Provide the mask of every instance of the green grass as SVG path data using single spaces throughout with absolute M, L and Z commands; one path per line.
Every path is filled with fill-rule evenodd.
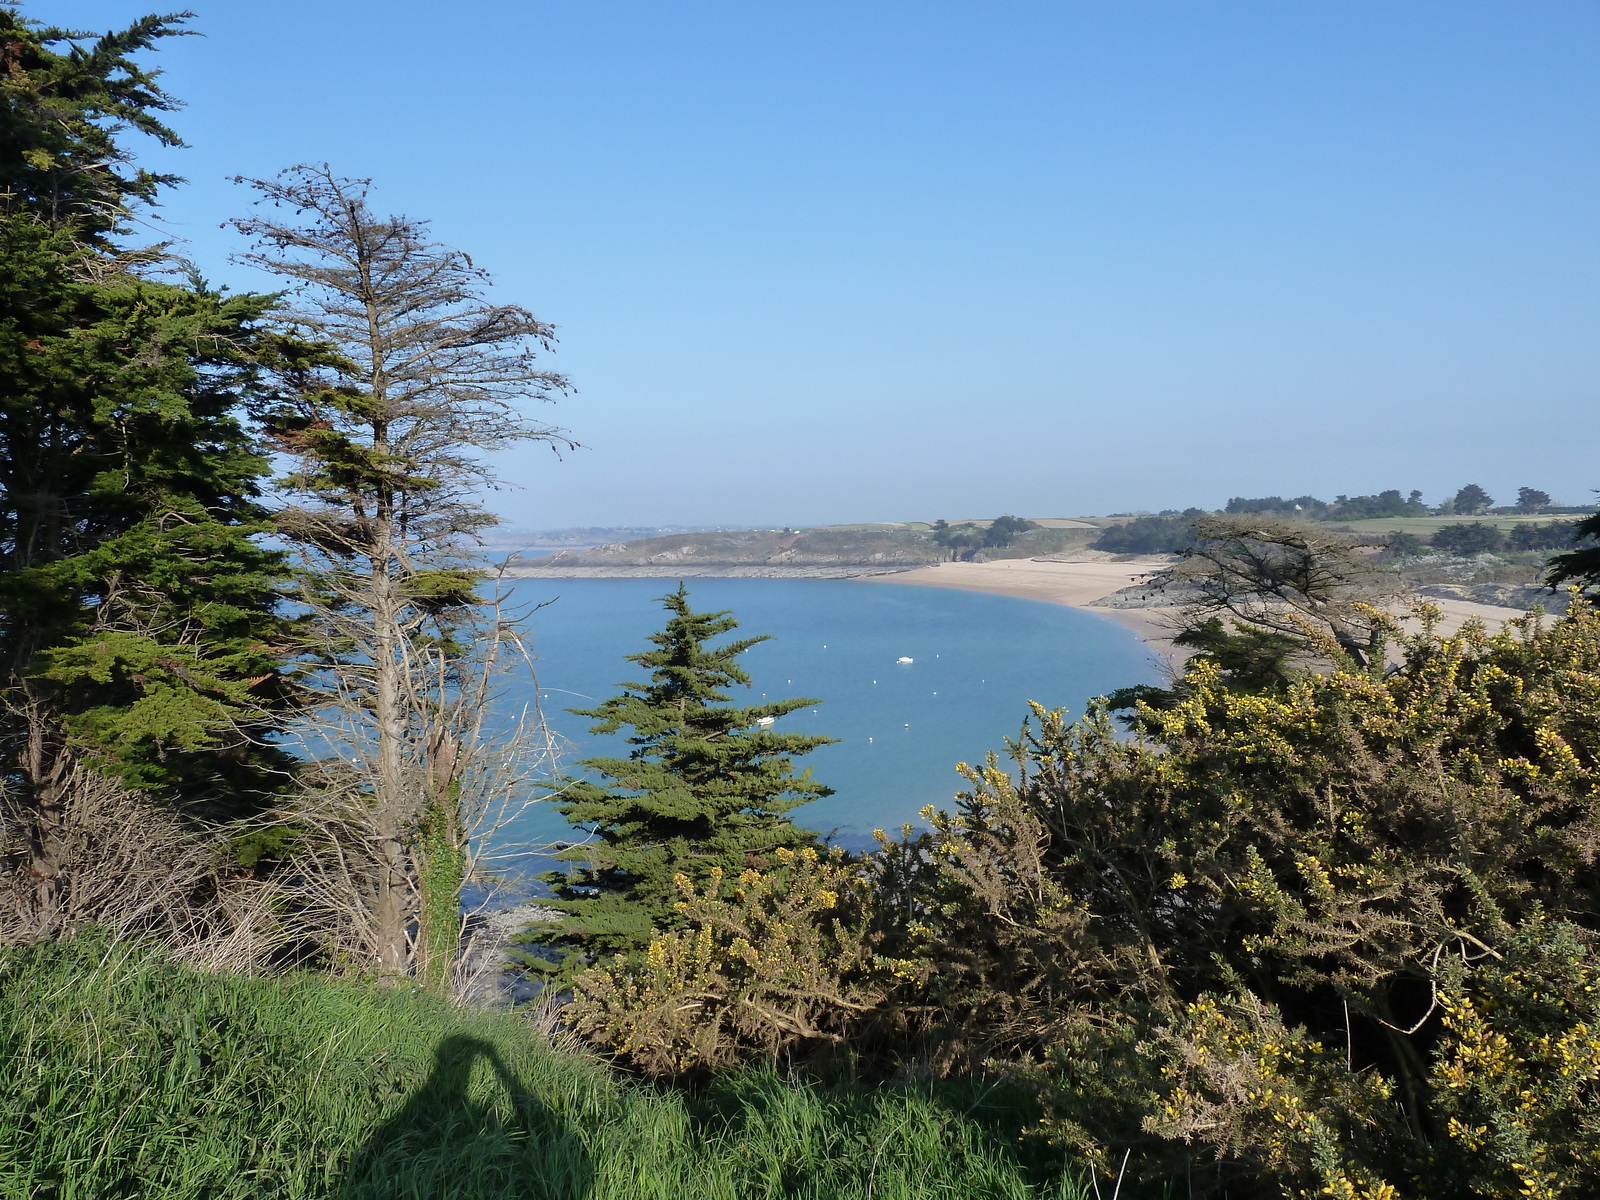
M 1468 523 L 1488 523 L 1503 531 L 1508 531 L 1521 524 L 1532 522 L 1544 524 L 1554 520 L 1576 520 L 1582 517 L 1542 514 L 1526 515 L 1498 514 L 1496 515 L 1470 516 L 1452 515 L 1442 516 L 1382 518 L 1342 522 L 1334 519 L 1331 524 L 1366 533 L 1401 532 L 1409 533 L 1426 538 L 1445 525 Z
M 1080 1198 L 1079 1188 L 1046 1162 L 1025 1162 L 1013 1147 L 1025 1110 L 978 1088 L 825 1087 L 786 1082 L 769 1070 L 735 1076 L 692 1096 L 630 1082 L 587 1055 L 554 1049 L 529 1024 L 513 1016 L 463 1010 L 419 994 L 363 987 L 310 975 L 260 980 L 201 973 L 91 938 L 0 953 L 0 1198 L 11 1199 L 280 1197 L 520 1197 L 619 1200 L 786 1197 Z

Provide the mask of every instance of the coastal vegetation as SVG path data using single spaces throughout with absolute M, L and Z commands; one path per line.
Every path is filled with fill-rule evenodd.
M 965 775 L 958 801 L 851 854 L 804 828 L 804 804 L 829 788 L 793 762 L 827 740 L 774 728 L 811 699 L 736 704 L 747 649 L 732 613 L 697 613 L 680 583 L 634 683 L 582 713 L 628 748 L 558 773 L 537 710 L 507 719 L 494 704 L 500 679 L 526 665 L 526 629 L 483 551 L 487 451 L 510 441 L 571 444 L 523 408 L 567 389 L 543 364 L 554 330 L 520 307 L 490 303 L 484 273 L 413 219 L 376 214 L 365 183 L 307 166 L 253 185 L 267 206 L 237 226 L 289 295 L 223 294 L 162 247 L 134 245 L 135 215 L 172 181 L 132 167 L 129 130 L 176 143 L 162 116 L 175 106 L 139 58 L 183 24 L 154 16 L 98 40 L 46 28 L 0 6 L 0 472 L 0 1196 L 1075 1197 L 1086 1196 L 1582 1197 L 1600 1190 L 1600 519 L 1558 523 L 1548 493 L 1525 487 L 1509 514 L 1473 483 L 1428 510 L 1419 493 L 1231 500 L 1225 510 L 676 535 L 550 560 L 679 573 L 691 562 L 769 570 L 1079 554 L 1155 554 L 1193 656 L 1171 685 L 1099 701 L 1081 721 L 1018 699 L 1019 733 Z M 498 819 L 539 800 L 575 826 L 529 961 L 547 980 L 536 1002 L 489 1012 L 466 894 L 502 882 L 489 857 Z M 1563 614 L 1447 633 L 1415 591 L 1427 581 L 1500 578 L 1570 585 Z
M 784 715 L 821 702 L 811 697 L 740 706 L 732 704 L 727 689 L 750 685 L 739 656 L 768 638 L 759 635 L 711 646 L 739 624 L 728 612 L 695 613 L 682 584 L 661 600 L 670 616 L 665 628 L 650 639 L 656 648 L 628 658 L 649 672 L 649 681 L 623 684 L 624 691 L 591 709 L 573 711 L 597 721 L 591 732 L 611 735 L 628 728 L 628 756 L 591 758 L 578 763 L 597 778 L 575 778 L 562 783 L 554 806 L 586 836 L 556 856 L 572 866 L 545 876 L 561 919 L 529 931 L 537 944 L 566 950 L 552 973 L 563 982 L 597 957 L 645 949 L 656 931 L 671 920 L 681 891 L 771 860 L 773 855 L 816 843 L 816 835 L 794 825 L 787 814 L 800 805 L 832 793 L 806 770 L 795 772 L 791 761 L 834 739 L 782 732 L 771 727 Z M 543 970 L 545 959 L 529 955 L 528 965 Z
M 704 889 L 685 885 L 677 919 L 641 956 L 615 958 L 578 982 L 577 1026 L 644 1072 L 678 1078 L 748 1060 L 809 1058 L 817 1070 L 888 1070 L 912 1060 L 951 1078 L 992 1072 L 1030 1084 L 1045 1112 L 1025 1135 L 1071 1149 L 1109 1175 L 1123 1164 L 1141 1187 L 1179 1178 L 1198 1195 L 1586 1195 L 1598 1184 L 1590 1107 L 1600 1101 L 1595 974 L 1596 704 L 1600 702 L 1600 616 L 1582 602 L 1554 625 L 1532 616 L 1498 635 L 1387 632 L 1399 654 L 1398 669 L 1344 655 L 1332 670 L 1296 672 L 1248 691 L 1228 686 L 1214 661 L 1198 661 L 1167 708 L 1139 707 L 1135 741 L 1117 736 L 1102 713 L 1076 724 L 1040 708 L 1007 753 L 973 768 L 956 812 L 925 812 L 931 831 L 888 839 L 861 863 L 803 852 Z

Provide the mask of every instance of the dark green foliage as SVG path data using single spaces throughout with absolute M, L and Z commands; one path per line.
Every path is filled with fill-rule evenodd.
M 1541 524 L 1530 522 L 1518 523 L 1509 533 L 1506 544 L 1509 549 L 1519 551 L 1554 550 L 1570 550 L 1579 538 L 1577 531 L 1578 522 L 1556 520 Z
M 1417 555 L 1423 552 L 1425 548 L 1425 544 L 1420 538 L 1413 534 L 1402 532 L 1391 532 L 1386 537 L 1386 550 L 1389 555 L 1397 558 Z
M 1091 544 L 1091 548 L 1111 553 L 1126 554 L 1158 554 L 1179 553 L 1194 543 L 1191 521 L 1186 517 L 1151 517 L 1137 517 L 1124 524 L 1109 527 Z
M 1037 523 L 1009 515 L 1002 515 L 991 522 L 984 534 L 983 543 L 986 547 L 1003 548 L 1009 546 L 1016 536 L 1027 531 L 1039 528 Z
M 1430 546 L 1437 550 L 1443 550 L 1462 556 L 1467 556 L 1499 550 L 1504 543 L 1504 536 L 1499 529 L 1487 522 L 1463 522 L 1440 527 L 1430 538 Z
M 282 759 L 263 745 L 289 692 L 280 675 L 287 627 L 275 612 L 283 559 L 250 540 L 265 528 L 255 495 L 266 465 L 239 422 L 239 409 L 252 390 L 260 326 L 272 303 L 264 296 L 224 296 L 196 279 L 178 283 L 156 272 L 178 266 L 156 250 L 124 251 L 118 244 L 134 204 L 152 201 L 164 178 L 128 168 L 118 134 L 129 126 L 170 145 L 178 140 L 156 115 L 175 106 L 131 56 L 178 31 L 176 18 L 147 18 L 85 46 L 64 43 L 72 35 L 31 25 L 8 8 L 0 16 L 0 179 L 7 190 L 0 207 L 0 520 L 0 669 L 8 695 L 3 770 L 17 785 L 43 878 L 50 878 L 48 815 L 65 803 L 57 790 L 67 756 L 83 755 L 135 786 L 236 805 L 257 799 Z
M 1080 1200 L 1080 1190 L 1061 1175 L 1058 1155 L 1018 1154 L 1015 1133 L 1037 1112 L 1017 1090 L 987 1082 L 931 1087 L 823 1087 L 781 1080 L 771 1071 L 732 1074 L 693 1098 L 632 1085 L 585 1055 L 557 1051 L 528 1020 L 451 1005 L 407 988 L 366 988 L 312 976 L 265 979 L 202 973 L 90 938 L 0 953 L 0 1194 L 8 1197 L 281 1200 L 790 1200 L 794 1198 Z
M 1493 498 L 1478 484 L 1468 484 L 1459 490 L 1452 499 L 1450 511 L 1464 516 L 1479 513 L 1493 505 Z
M 1539 511 L 1549 507 L 1552 503 L 1552 499 L 1548 493 L 1541 490 L 1527 487 L 1518 488 L 1518 495 L 1516 507 L 1525 511 Z
M 1333 520 L 1352 520 L 1427 515 L 1428 509 L 1421 501 L 1419 491 L 1412 490 L 1409 498 L 1403 498 L 1398 489 L 1388 489 L 1377 494 L 1351 497 L 1339 495 L 1326 515 Z
M 970 522 L 951 527 L 941 519 L 933 527 L 932 536 L 934 543 L 950 549 L 952 562 L 969 558 L 986 543 L 984 533 L 978 526 Z
M 1580 543 L 1577 548 L 1551 558 L 1552 569 L 1547 581 L 1550 586 L 1572 584 L 1589 589 L 1600 583 L 1600 513 L 1576 523 L 1573 527 L 1573 543 Z
M 765 637 L 707 645 L 738 627 L 727 612 L 699 613 L 692 611 L 684 586 L 661 599 L 671 616 L 665 629 L 650 638 L 657 648 L 628 658 L 651 672 L 649 682 L 623 683 L 625 691 L 593 709 L 573 711 L 596 720 L 591 732 L 613 734 L 627 726 L 632 749 L 627 757 L 596 757 L 581 763 L 601 780 L 574 781 L 564 790 L 556 808 L 592 836 L 559 855 L 575 868 L 548 876 L 566 920 L 537 930 L 539 941 L 566 952 L 561 969 L 568 974 L 594 957 L 643 949 L 655 931 L 677 924 L 678 874 L 699 886 L 717 868 L 734 875 L 749 866 L 763 867 L 776 849 L 814 844 L 816 835 L 795 826 L 787 814 L 797 806 L 832 793 L 806 770 L 796 774 L 790 760 L 833 739 L 779 732 L 758 723 L 820 702 L 806 697 L 738 708 L 724 689 L 750 684 L 737 658 Z
M 145 16 L 125 29 L 97 37 L 34 23 L 9 6 L 0 9 L 0 196 L 0 210 L 8 217 L 27 215 L 57 229 L 70 228 L 83 245 L 99 252 L 113 249 L 111 235 L 124 229 L 130 203 L 152 202 L 159 188 L 173 178 L 126 167 L 130 157 L 117 135 L 129 127 L 172 147 L 182 142 L 157 114 L 173 111 L 178 105 L 155 82 L 161 73 L 143 68 L 133 56 L 180 32 L 185 16 Z
M 1234 497 L 1229 500 L 1224 510 L 1227 514 L 1246 514 L 1266 512 L 1300 516 L 1306 518 L 1318 516 L 1329 507 L 1326 503 L 1309 494 L 1287 500 L 1280 496 L 1272 496 L 1257 498 Z

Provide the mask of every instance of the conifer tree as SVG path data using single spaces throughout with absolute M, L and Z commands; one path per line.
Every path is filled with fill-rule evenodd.
M 182 144 L 160 117 L 176 106 L 137 56 L 180 30 L 181 18 L 148 17 L 98 39 L 40 25 L 0 6 L 0 469 L 0 826 L 28 881 L 22 902 L 36 931 L 51 929 L 69 866 L 61 857 L 74 806 L 71 781 L 82 764 L 215 817 L 259 804 L 284 760 L 267 742 L 292 689 L 281 674 L 286 627 L 276 608 L 283 558 L 250 540 L 264 525 L 256 487 L 268 468 L 237 415 L 253 386 L 255 355 L 270 296 L 225 296 L 207 287 L 164 248 L 130 245 L 133 213 L 174 180 L 130 166 L 122 134 L 131 129 L 169 146 Z
M 597 707 L 571 711 L 594 719 L 593 733 L 614 734 L 628 727 L 631 752 L 625 757 L 595 757 L 581 761 L 599 780 L 573 782 L 556 808 L 591 836 L 558 855 L 574 867 L 547 875 L 563 919 L 534 928 L 534 939 L 565 952 L 559 966 L 530 958 L 533 967 L 566 977 L 599 956 L 641 950 L 655 931 L 676 924 L 677 875 L 701 885 L 715 869 L 735 875 L 749 867 L 765 868 L 776 849 L 813 844 L 817 835 L 796 826 L 787 814 L 800 805 L 833 793 L 811 777 L 810 767 L 796 773 L 791 759 L 836 739 L 775 731 L 774 721 L 819 700 L 799 698 L 741 707 L 733 704 L 725 689 L 751 685 L 738 657 L 769 637 L 761 636 L 708 645 L 739 627 L 730 612 L 693 612 L 685 586 L 680 587 L 660 600 L 671 615 L 664 629 L 649 638 L 656 648 L 627 658 L 650 671 L 650 681 L 622 683 L 623 691 Z
M 1578 547 L 1565 553 L 1552 556 L 1547 582 L 1550 587 L 1577 586 L 1592 592 L 1600 582 L 1600 513 L 1576 522 L 1571 528 L 1571 539 Z

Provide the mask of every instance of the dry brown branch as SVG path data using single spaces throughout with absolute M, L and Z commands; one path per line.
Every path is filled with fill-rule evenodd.
M 62 789 L 64 811 L 58 851 L 57 918 L 49 929 L 41 931 L 31 919 L 28 901 L 32 886 L 18 822 L 7 821 L 0 832 L 0 944 L 17 944 L 42 936 L 64 936 L 93 925 L 120 937 L 157 942 L 179 960 L 210 968 L 249 971 L 264 966 L 284 940 L 275 911 L 282 896 L 275 884 L 258 880 L 239 866 L 228 845 L 243 829 L 213 827 L 186 820 L 163 805 L 79 765 L 65 778 Z

